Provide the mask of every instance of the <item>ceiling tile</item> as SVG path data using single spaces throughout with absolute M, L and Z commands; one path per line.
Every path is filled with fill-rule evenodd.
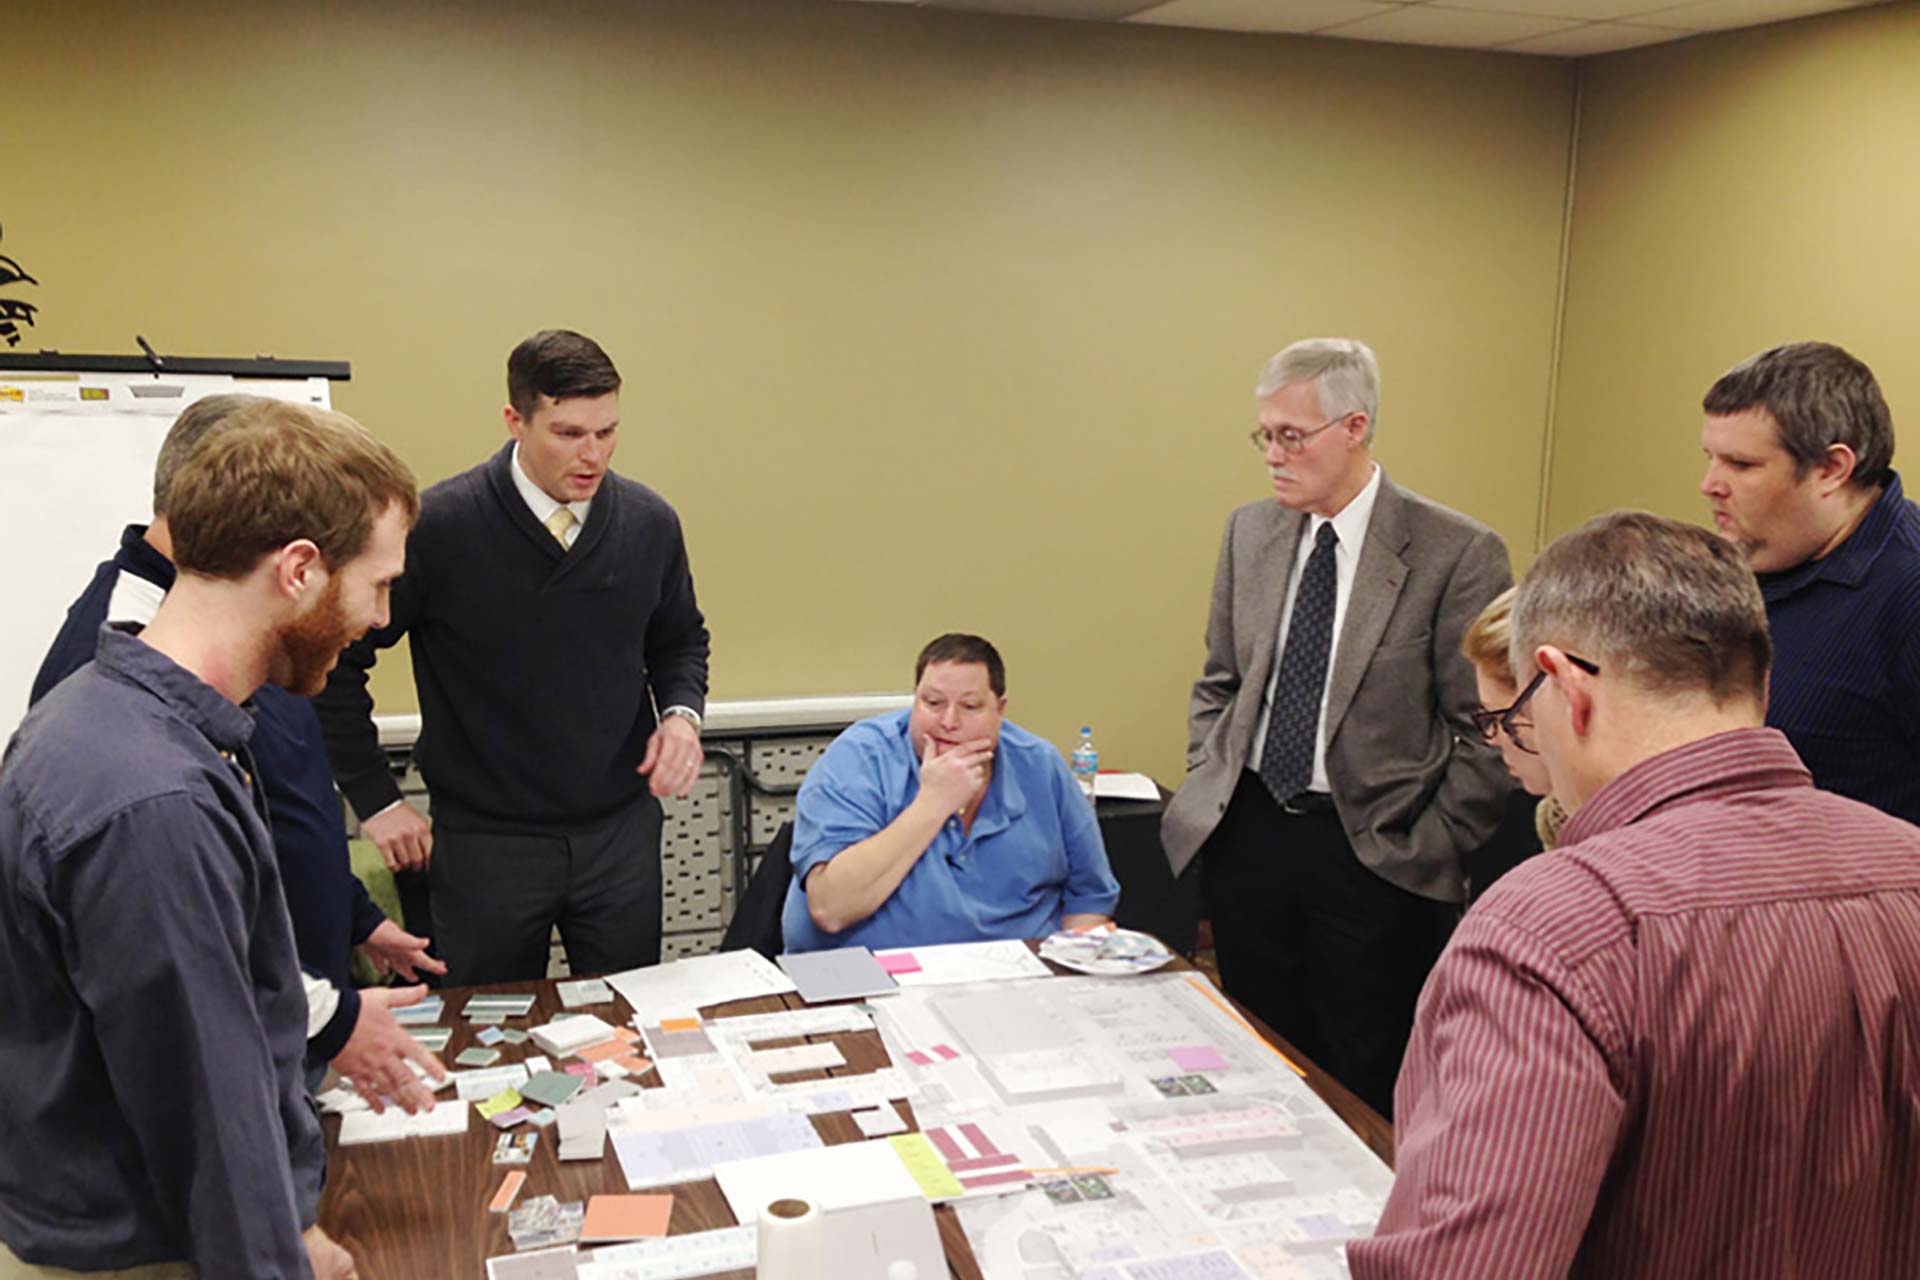
M 1387 13 L 1324 29 L 1321 34 L 1331 37 L 1440 46 L 1485 48 L 1583 25 L 1570 19 L 1542 16 L 1462 10 L 1421 3 Z
M 930 7 L 1073 19 L 1110 20 L 1128 16 L 1150 6 L 1153 0 L 925 0 Z
M 1688 33 L 1667 29 L 1616 23 L 1596 23 L 1564 31 L 1520 40 L 1499 46 L 1506 51 L 1576 57 L 1592 55 L 1684 38 Z
M 1634 21 L 1641 24 L 1690 31 L 1718 30 L 1753 26 L 1852 7 L 1851 0 L 1694 0 L 1694 2 L 1634 15 Z
M 1132 16 L 1128 21 L 1147 24 L 1253 32 L 1302 33 L 1404 7 L 1400 4 L 1367 0 L 1171 0 Z M 1647 0 L 1633 0 L 1644 5 Z
M 1448 7 L 1459 9 L 1554 17 L 1576 20 L 1607 22 L 1628 19 L 1661 4 L 1672 4 L 1677 0 L 1447 0 Z

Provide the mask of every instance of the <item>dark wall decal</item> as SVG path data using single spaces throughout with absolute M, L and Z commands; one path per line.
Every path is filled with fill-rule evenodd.
M 0 337 L 9 347 L 18 346 L 21 339 L 21 326 L 33 326 L 38 309 L 35 305 L 15 297 L 0 296 Z M 24 270 L 16 260 L 4 254 L 0 254 L 0 295 L 21 285 L 38 285 L 38 281 Z M 0 239 L 4 239 L 4 231 L 0 228 Z

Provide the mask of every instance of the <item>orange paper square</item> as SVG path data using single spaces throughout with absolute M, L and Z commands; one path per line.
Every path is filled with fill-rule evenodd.
M 701 1020 L 697 1017 L 684 1017 L 682 1018 L 663 1019 L 660 1025 L 662 1030 L 668 1032 L 695 1031 L 701 1028 Z
M 627 1044 L 632 1044 L 640 1038 L 638 1032 L 626 1027 L 617 1027 L 612 1031 L 615 1038 Z
M 652 1069 L 652 1063 L 648 1059 L 634 1055 L 628 1055 L 613 1059 L 615 1063 L 630 1073 L 635 1075 L 644 1073 Z
M 672 1195 L 645 1195 L 603 1194 L 590 1197 L 579 1238 L 583 1243 L 666 1236 L 674 1199 Z
M 520 1170 L 511 1170 L 505 1176 L 501 1185 L 489 1206 L 491 1212 L 500 1213 L 507 1212 L 511 1207 L 527 1176 L 525 1172 Z
M 576 1056 L 585 1061 L 595 1063 L 610 1058 L 627 1054 L 630 1046 L 618 1040 L 612 1040 L 579 1050 Z

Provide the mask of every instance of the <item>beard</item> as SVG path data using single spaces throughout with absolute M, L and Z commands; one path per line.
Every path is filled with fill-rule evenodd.
M 310 697 L 321 691 L 342 650 L 353 640 L 341 601 L 340 577 L 332 576 L 321 597 L 307 614 L 288 623 L 280 632 L 280 672 L 273 682 L 295 694 Z

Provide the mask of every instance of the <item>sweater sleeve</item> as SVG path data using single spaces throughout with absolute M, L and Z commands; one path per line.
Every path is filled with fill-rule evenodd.
M 709 634 L 697 603 L 682 531 L 677 517 L 672 517 L 672 551 L 664 567 L 659 603 L 648 622 L 644 649 L 651 691 L 658 707 L 685 706 L 704 714 L 708 680 Z
M 389 625 L 372 631 L 343 651 L 322 692 L 313 698 L 330 762 L 340 790 L 361 820 L 372 817 L 401 799 L 400 786 L 392 776 L 372 718 L 373 702 L 366 683 L 379 651 L 394 646 L 418 617 L 424 593 L 424 568 L 420 555 L 420 529 L 409 539 L 407 570 L 391 589 Z

